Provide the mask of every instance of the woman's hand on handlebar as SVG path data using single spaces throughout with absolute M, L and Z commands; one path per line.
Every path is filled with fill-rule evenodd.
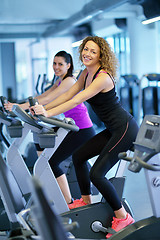
M 45 115 L 43 116 L 48 117 L 47 111 L 45 109 L 42 105 L 37 104 L 35 105 L 31 107 L 30 106 L 30 111 L 32 115 Z
M 15 103 L 12 103 L 8 101 L 7 103 L 4 103 L 4 106 L 5 110 L 12 111 L 13 104 L 14 105 L 19 105 Z

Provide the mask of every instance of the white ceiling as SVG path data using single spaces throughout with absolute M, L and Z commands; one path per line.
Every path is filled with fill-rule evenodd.
M 106 10 L 109 14 L 104 18 L 113 18 L 118 17 L 118 11 L 121 17 L 126 17 L 127 12 L 132 14 L 136 11 L 134 5 L 129 4 L 127 0 L 62 0 L 0 0 L 0 39 L 4 38 L 23 37 L 27 37 L 50 36 L 54 34 L 69 30 L 70 28 L 78 25 L 88 21 L 96 15 L 105 14 Z

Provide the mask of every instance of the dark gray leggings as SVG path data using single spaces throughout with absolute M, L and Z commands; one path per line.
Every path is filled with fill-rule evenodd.
M 114 187 L 106 177 L 106 173 L 118 162 L 118 155 L 120 152 L 127 151 L 132 146 L 138 132 L 138 127 L 134 119 L 132 119 L 124 126 L 122 126 L 111 133 L 110 131 L 106 129 L 96 135 L 91 139 L 79 148 L 73 155 L 73 162 L 75 167 L 77 178 L 82 195 L 88 195 L 91 193 L 90 188 L 90 180 L 97 188 L 102 195 L 107 201 L 110 205 L 114 211 L 121 208 L 121 203 L 116 191 Z M 86 164 L 87 160 L 98 155 L 98 157 L 91 169 L 89 173 L 88 168 Z
M 76 150 L 83 144 L 95 135 L 95 131 L 93 127 L 89 127 L 91 128 L 80 129 L 78 132 L 74 132 L 70 131 L 64 139 L 58 148 L 52 156 L 49 161 L 49 163 L 54 174 L 56 178 L 60 176 L 64 173 L 60 166 L 59 166 L 61 162 L 62 162 L 73 154 L 74 151 Z

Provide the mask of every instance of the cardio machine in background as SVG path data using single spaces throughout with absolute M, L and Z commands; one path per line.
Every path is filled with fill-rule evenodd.
M 10 145 L 9 139 L 7 137 L 7 135 L 6 137 L 4 132 L 5 132 L 4 126 L 5 128 L 5 124 L 0 121 L 0 151 L 3 157 L 5 158 L 6 154 L 7 151 Z M 3 115 L 3 111 L 1 107 L 0 108 L 0 117 L 1 115 L 2 113 Z
M 139 96 L 139 117 L 142 118 L 147 114 L 160 115 L 160 84 L 159 86 L 160 80 L 160 74 L 156 73 L 151 73 L 149 74 L 144 74 L 140 80 L 139 83 L 140 87 Z
M 121 103 L 125 110 L 126 110 L 133 115 L 136 120 L 138 119 L 138 103 L 139 85 L 139 80 L 137 76 L 138 75 L 132 74 L 124 75 L 122 75 L 120 79 L 121 81 L 121 86 L 119 90 L 120 100 Z
M 37 80 L 35 88 L 37 96 L 38 95 L 39 95 L 43 93 L 49 89 L 55 82 L 57 78 L 54 74 L 54 76 L 51 82 L 49 80 L 47 77 L 47 74 L 43 74 L 43 76 L 41 79 L 41 74 L 39 74 Z

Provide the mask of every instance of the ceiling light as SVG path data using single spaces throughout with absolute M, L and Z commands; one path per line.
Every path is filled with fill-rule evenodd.
M 152 23 L 160 20 L 160 16 L 153 18 L 142 21 L 142 25 L 143 23 L 144 25 Z

